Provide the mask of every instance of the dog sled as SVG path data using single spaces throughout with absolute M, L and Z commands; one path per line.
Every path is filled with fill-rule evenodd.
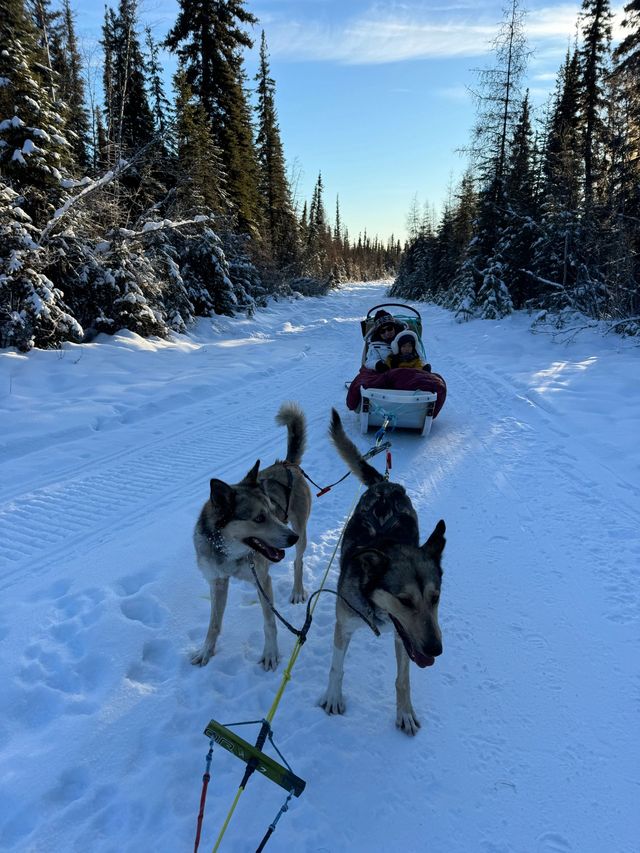
M 378 427 L 389 421 L 394 427 L 418 430 L 423 437 L 429 434 L 434 419 L 438 414 L 446 398 L 446 384 L 442 376 L 429 370 L 400 367 L 379 372 L 366 366 L 367 359 L 373 336 L 382 323 L 386 325 L 392 323 L 399 331 L 414 332 L 417 353 L 422 362 L 427 362 L 422 336 L 422 321 L 420 313 L 410 306 L 400 303 L 382 303 L 372 307 L 361 322 L 363 347 L 360 371 L 352 381 L 347 383 L 347 407 L 359 415 L 361 433 L 366 434 L 371 427 Z

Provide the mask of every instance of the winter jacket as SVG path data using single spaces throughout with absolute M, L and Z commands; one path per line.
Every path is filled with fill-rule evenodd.
M 422 369 L 425 363 L 417 356 L 405 360 L 400 354 L 391 354 L 386 359 L 386 364 L 391 368 L 405 368 Z
M 377 362 L 381 361 L 386 364 L 387 357 L 391 355 L 391 345 L 381 341 L 373 341 L 369 343 L 364 367 L 375 370 Z

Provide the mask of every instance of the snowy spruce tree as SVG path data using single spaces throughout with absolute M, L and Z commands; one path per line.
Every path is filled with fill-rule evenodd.
M 57 346 L 65 340 L 80 341 L 83 334 L 83 329 L 65 306 L 62 293 L 43 272 L 45 257 L 43 250 L 36 243 L 38 231 L 20 204 L 20 195 L 0 180 L 0 347 L 14 346 L 21 351 L 27 351 L 36 346 L 44 348 Z
M 221 152 L 227 180 L 226 187 L 240 231 L 258 238 L 261 224 L 261 206 L 259 194 L 259 173 L 251 120 L 251 112 L 248 102 L 242 49 L 252 47 L 252 41 L 244 27 L 256 23 L 256 18 L 246 10 L 244 0 L 180 0 L 178 18 L 166 38 L 166 45 L 177 54 L 195 98 L 201 102 L 210 121 L 216 144 Z
M 504 279 L 505 263 L 502 254 L 505 237 L 504 231 L 509 225 L 509 200 L 507 196 L 507 177 L 510 141 L 513 137 L 521 105 L 520 88 L 526 66 L 527 54 L 523 12 L 518 0 L 512 0 L 495 41 L 495 64 L 480 72 L 480 89 L 477 94 L 479 109 L 472 151 L 480 188 L 477 220 L 474 240 L 467 253 L 466 263 L 475 280 L 477 315 L 493 317 L 502 310 L 501 316 L 512 311 L 512 300 L 505 298 L 509 288 Z M 468 293 L 465 289 L 464 302 L 468 305 Z M 469 280 L 462 278 L 466 289 Z
M 296 223 L 286 173 L 286 168 L 275 103 L 275 81 L 271 78 L 265 35 L 263 30 L 261 39 L 259 71 L 256 76 L 257 86 L 257 136 L 256 143 L 260 177 L 259 187 L 263 212 L 263 226 L 266 248 L 272 262 L 280 269 L 287 268 L 296 263 L 299 253 Z
M 330 234 L 324 201 L 324 186 L 321 173 L 319 173 L 314 189 L 309 211 L 308 223 L 306 227 L 306 244 L 304 248 L 303 263 L 304 275 L 313 278 L 322 278 L 328 271 L 328 251 L 330 240 Z
M 82 328 L 68 311 L 62 290 L 53 283 L 46 273 L 48 255 L 40 244 L 42 231 L 63 204 L 66 195 L 67 167 L 71 161 L 70 147 L 65 135 L 64 106 L 57 101 L 57 77 L 40 42 L 40 35 L 21 1 L 13 0 L 7 7 L 1 25 L 3 35 L 0 52 L 0 172 L 2 176 L 0 213 L 2 233 L 0 239 L 0 336 L 5 346 L 12 345 L 26 351 L 34 346 L 52 347 L 67 339 L 80 340 Z
M 65 135 L 65 118 L 58 110 L 58 104 L 54 102 L 57 75 L 46 63 L 46 58 L 38 46 L 35 28 L 22 9 L 22 4 L 14 0 L 10 7 L 15 16 L 2 23 L 3 38 L 0 56 L 0 171 L 7 183 L 20 194 L 24 208 L 36 226 L 41 226 L 53 215 L 65 196 L 61 181 L 67 177 L 67 168 L 70 163 L 70 147 Z
M 154 123 L 146 87 L 146 67 L 138 31 L 137 0 L 120 0 L 117 11 L 112 8 L 106 8 L 103 29 L 104 70 L 103 77 L 108 144 L 111 156 L 110 165 L 117 163 L 121 159 L 127 159 L 151 142 L 154 136 Z
M 615 227 L 611 263 L 612 306 L 616 316 L 632 318 L 631 322 L 617 328 L 636 333 L 640 330 L 640 101 L 640 0 L 632 0 L 624 6 L 623 30 L 624 37 L 613 53 L 614 65 L 613 74 L 614 92 L 609 104 L 614 106 L 613 119 L 615 123 L 612 134 L 611 171 L 611 214 Z
M 69 0 L 63 0 L 62 11 L 59 25 L 54 31 L 52 47 L 52 66 L 58 72 L 59 90 L 59 98 L 66 106 L 66 133 L 71 149 L 74 166 L 83 176 L 89 168 L 89 118 L 85 100 L 85 90 L 82 67 L 82 62 L 75 30 L 74 16 Z
M 505 201 L 507 205 L 507 215 L 496 248 L 493 259 L 496 278 L 500 278 L 505 287 L 497 290 L 493 298 L 503 303 L 504 313 L 510 313 L 510 305 L 518 309 L 524 307 L 534 295 L 535 291 L 531 270 L 533 257 L 533 246 L 538 236 L 538 202 L 535 169 L 535 158 L 528 92 L 527 92 L 510 142 L 505 173 Z M 497 306 L 492 302 L 488 310 L 494 312 Z
M 542 158 L 542 171 L 540 197 L 539 232 L 533 246 L 532 270 L 534 279 L 533 305 L 561 311 L 570 303 L 570 293 L 577 275 L 581 237 L 581 208 L 583 173 L 583 163 L 581 154 L 580 73 L 577 50 L 567 54 L 559 75 L 555 93 L 547 124 L 546 141 Z
M 209 118 L 202 104 L 194 96 L 183 69 L 179 69 L 174 79 L 176 93 L 175 110 L 175 134 L 177 154 L 177 193 L 179 214 L 203 213 L 206 209 L 216 215 L 220 225 L 230 224 L 231 212 L 231 203 L 226 190 L 227 180 L 221 152 L 216 143 Z
M 420 300 L 425 300 L 428 295 L 427 289 L 430 278 L 431 256 L 431 246 L 427 236 L 423 235 L 415 239 L 408 247 L 399 266 L 398 273 L 390 292 L 390 296 L 407 299 Z

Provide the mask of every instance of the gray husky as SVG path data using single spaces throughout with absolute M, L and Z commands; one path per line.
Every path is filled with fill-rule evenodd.
M 350 469 L 368 488 L 359 501 L 346 527 L 342 541 L 338 592 L 347 601 L 337 598 L 333 656 L 328 686 L 320 705 L 330 714 L 343 714 L 345 709 L 342 688 L 345 655 L 354 630 L 365 624 L 352 608 L 365 615 L 370 622 L 378 627 L 391 623 L 395 629 L 397 726 L 408 734 L 415 735 L 420 725 L 411 703 L 409 669 L 410 659 L 422 668 L 432 665 L 442 651 L 441 632 L 438 623 L 438 606 L 442 579 L 441 557 L 445 544 L 445 523 L 441 519 L 426 542 L 420 547 L 417 515 L 403 487 L 388 481 L 366 461 L 345 433 L 338 413 L 332 409 L 330 436 L 340 455 Z
M 310 490 L 299 467 L 306 444 L 306 428 L 304 414 L 295 403 L 284 403 L 276 416 L 276 423 L 287 427 L 288 437 L 286 459 L 259 471 L 260 459 L 240 482 L 232 486 L 218 479 L 211 479 L 209 497 L 202 509 L 194 530 L 194 541 L 198 565 L 211 587 L 211 610 L 208 631 L 201 649 L 191 658 L 194 665 L 205 666 L 213 654 L 222 623 L 230 577 L 235 577 L 255 583 L 251 567 L 255 568 L 258 579 L 269 600 L 273 603 L 273 593 L 268 564 L 278 562 L 285 557 L 284 549 L 295 544 L 294 579 L 291 601 L 297 603 L 304 601 L 306 594 L 303 584 L 303 556 L 306 546 L 306 528 L 311 506 Z M 259 594 L 263 612 L 265 641 L 261 662 L 266 670 L 275 669 L 278 661 L 277 635 L 274 615 L 264 597 Z

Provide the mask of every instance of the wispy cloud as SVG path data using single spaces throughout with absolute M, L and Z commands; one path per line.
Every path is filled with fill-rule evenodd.
M 462 85 L 453 86 L 441 87 L 435 90 L 434 94 L 446 100 L 459 101 L 463 101 L 470 100 L 472 96 L 468 88 Z
M 274 15 L 270 22 L 268 36 L 271 55 L 279 58 L 301 61 L 327 61 L 352 65 L 379 64 L 419 59 L 481 56 L 490 52 L 499 24 L 495 9 L 478 12 L 478 8 L 461 3 L 446 7 L 432 7 L 424 10 L 400 5 L 392 9 L 374 6 L 365 14 L 348 19 L 341 25 L 313 20 L 286 20 Z M 575 34 L 579 8 L 573 2 L 560 5 L 540 8 L 527 13 L 525 27 L 531 46 L 547 54 L 564 52 Z M 619 14 L 614 25 L 614 38 L 619 37 Z

